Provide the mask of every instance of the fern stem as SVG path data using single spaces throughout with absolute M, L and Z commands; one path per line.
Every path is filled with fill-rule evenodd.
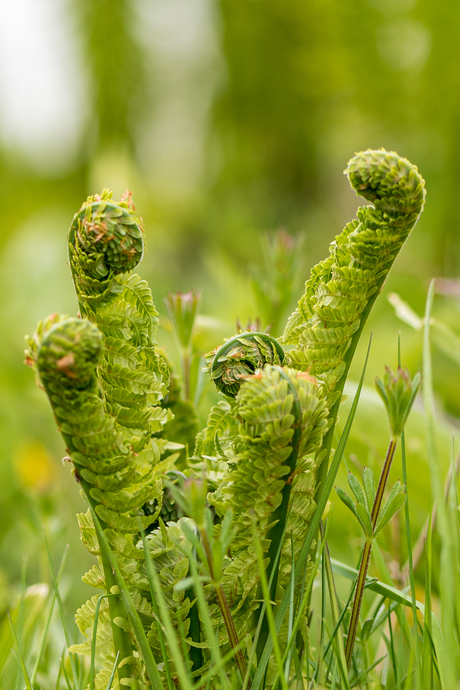
M 369 564 L 373 541 L 373 537 L 368 537 L 366 540 L 361 560 L 353 605 L 349 628 L 345 653 L 348 668 L 350 668 L 356 636 L 365 585 Z M 372 510 L 371 519 L 372 528 L 375 529 L 377 522 L 388 476 L 394 455 L 397 443 L 397 438 L 392 438 L 389 445 L 380 478 Z

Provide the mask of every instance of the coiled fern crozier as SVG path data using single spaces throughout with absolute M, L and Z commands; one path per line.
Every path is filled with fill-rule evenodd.
M 209 488 L 208 501 L 214 512 L 211 539 L 220 540 L 225 515 L 233 514 L 234 536 L 223 557 L 218 579 L 204 588 L 219 644 L 223 649 L 236 644 L 235 657 L 248 660 L 254 629 L 261 624 L 254 664 L 259 660 L 269 631 L 265 620 L 260 618 L 262 597 L 256 545 L 262 546 L 271 600 L 278 603 L 286 588 L 325 477 L 337 412 L 350 363 L 370 310 L 397 255 L 424 207 L 424 183 L 416 168 L 398 155 L 381 150 L 361 152 L 350 161 L 346 173 L 353 188 L 372 204 L 362 208 L 331 245 L 329 257 L 313 268 L 304 292 L 279 341 L 265 333 L 238 333 L 207 356 L 207 370 L 223 398 L 210 412 L 207 425 L 199 434 L 185 476 L 206 476 Z M 159 518 L 167 472 L 174 468 L 176 439 L 166 440 L 164 428 L 171 415 L 164 403 L 171 374 L 154 341 L 158 321 L 148 285 L 131 272 L 143 256 L 143 230 L 129 196 L 115 203 L 107 192 L 89 198 L 74 218 L 69 235 L 70 263 L 82 318 L 49 317 L 29 341 L 28 361 L 34 365 L 48 396 L 78 480 L 111 545 L 149 641 L 161 678 L 169 681 L 178 671 L 171 657 L 165 665 L 139 530 L 149 528 L 147 543 L 172 621 L 189 650 L 188 669 L 196 679 L 210 670 L 214 659 L 202 622 L 197 616 L 193 587 L 173 587 L 191 572 L 190 561 L 197 557 L 190 542 L 190 516 L 170 520 L 166 524 Z M 100 560 L 83 579 L 111 595 L 102 604 L 95 649 L 103 664 L 94 687 L 105 688 L 117 652 L 120 660 L 115 687 L 135 684 L 150 687 L 138 643 L 115 586 L 114 576 L 89 512 L 79 517 L 83 542 Z M 88 641 L 73 650 L 89 654 L 97 595 L 77 612 L 77 621 Z M 210 687 L 221 687 L 217 670 Z M 285 625 L 280 632 L 281 641 L 288 631 Z

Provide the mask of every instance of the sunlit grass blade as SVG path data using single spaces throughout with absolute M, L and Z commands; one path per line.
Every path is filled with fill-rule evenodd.
M 335 631 L 330 641 L 337 640 L 336 649 L 344 689 L 348 690 L 349 686 L 345 652 L 342 635 L 340 631 L 341 622 L 336 590 L 331 561 L 327 541 L 325 541 L 323 557 L 323 561 L 325 565 L 326 573 L 330 602 L 334 630 L 340 632 L 337 636 Z
M 11 629 L 15 646 L 15 653 L 19 662 L 26 686 L 27 690 L 32 690 L 32 686 L 27 670 L 24 659 L 21 653 L 20 648 L 19 642 L 13 622 L 10 615 L 8 610 L 7 614 Z
M 62 658 L 61 659 L 61 667 L 68 690 L 72 690 L 72 687 L 67 672 L 65 668 L 65 660 L 64 662 L 65 657 L 65 653 L 64 653 Z
M 362 373 L 350 411 L 336 451 L 333 458 L 327 477 L 320 495 L 299 555 L 296 562 L 295 581 L 297 583 L 302 574 L 313 542 L 317 535 L 321 518 L 333 487 L 335 480 L 346 445 L 356 411 L 363 384 L 372 338 L 371 334 Z M 258 690 L 263 679 L 273 646 L 273 642 L 269 636 L 253 681 L 253 690 Z M 288 585 L 278 609 L 275 619 L 276 631 L 280 629 L 290 601 L 290 585 Z
M 190 568 L 198 603 L 205 634 L 206 641 L 209 645 L 213 658 L 219 670 L 219 677 L 223 689 L 227 690 L 231 690 L 232 686 L 226 675 L 222 670 L 223 666 L 221 662 L 222 657 L 214 628 L 211 619 L 208 606 L 205 598 L 201 580 L 200 580 L 196 563 L 192 558 L 190 561 Z M 251 688 L 251 684 L 248 684 L 247 688 Z
M 266 573 L 264 566 L 264 559 L 260 541 L 258 537 L 255 524 L 253 524 L 253 535 L 257 558 L 257 560 L 260 576 L 260 582 L 263 596 L 266 608 L 266 615 L 269 631 L 273 644 L 274 653 L 278 670 L 278 673 L 283 690 L 288 690 L 288 686 L 284 673 L 284 666 L 280 648 L 279 646 L 270 597 Z
M 431 520 L 429 526 L 425 551 L 426 560 L 425 575 L 425 606 L 426 618 L 424 619 L 423 636 L 422 659 L 421 675 L 422 679 L 422 690 L 432 690 L 433 686 L 432 641 L 431 620 L 431 586 L 432 564 L 432 539 Z
M 393 628 L 391 618 L 391 612 L 389 611 L 387 616 L 389 632 L 390 635 L 389 640 L 389 647 L 390 657 L 393 669 L 393 672 L 397 690 L 399 689 L 398 673 L 397 668 L 395 650 L 394 645 L 394 641 Z
M 446 647 L 450 652 L 447 656 L 446 666 L 439 665 L 444 690 L 449 690 L 455 686 L 456 671 L 455 666 L 455 655 L 452 651 L 456 649 L 454 629 L 454 622 L 455 600 L 458 595 L 458 583 L 457 564 L 452 562 L 453 542 L 451 531 L 452 527 L 448 518 L 447 509 L 443 496 L 442 483 L 438 455 L 436 447 L 436 433 L 434 413 L 434 401 L 430 338 L 430 328 L 431 316 L 434 294 L 434 279 L 430 285 L 426 304 L 424 324 L 423 351 L 423 395 L 426 420 L 426 445 L 431 482 L 437 507 L 438 526 L 437 530 L 441 539 L 440 572 L 441 621 Z
M 58 689 L 60 686 L 60 681 L 62 670 L 62 665 L 61 663 L 59 664 L 58 673 L 56 679 L 55 687 L 54 690 L 58 690 Z
M 372 663 L 364 672 L 355 678 L 353 680 L 350 685 L 350 690 L 354 688 L 358 685 L 366 681 L 366 679 L 371 670 L 374 668 L 384 660 L 387 654 L 385 654 Z
M 337 675 L 340 676 L 342 683 L 341 687 L 345 690 L 350 690 L 350 685 L 348 675 L 348 669 L 345 655 L 343 647 L 343 642 L 341 635 L 335 636 L 329 636 L 333 650 L 333 657 L 336 661 L 336 665 L 333 674 L 333 680 L 331 685 L 335 685 L 337 681 Z M 342 652 L 339 648 L 339 640 L 342 640 Z M 326 674 L 326 682 L 327 680 L 328 674 Z
M 201 677 L 193 686 L 193 690 L 199 690 L 203 688 L 205 682 L 208 684 L 213 677 L 231 661 L 234 659 L 236 651 L 234 648 L 231 648 L 225 655 L 220 658 L 219 662 L 212 663 L 210 669 L 205 673 Z M 242 647 L 243 643 L 240 641 L 240 650 Z
M 436 653 L 437 662 L 443 690 L 448 690 L 444 673 L 444 670 L 448 662 L 448 652 L 440 625 L 438 620 L 433 612 L 431 612 L 432 640 L 434 649 Z M 374 578 L 367 578 L 366 587 L 370 590 L 380 594 L 397 603 L 412 608 L 412 598 L 393 587 L 382 582 Z M 332 566 L 334 571 L 350 580 L 354 580 L 357 577 L 358 571 L 351 567 L 333 559 L 331 559 Z M 425 617 L 425 605 L 417 600 L 416 603 L 417 608 Z
M 111 674 L 108 683 L 106 687 L 106 690 L 111 690 L 112 685 L 115 674 L 117 669 L 119 656 L 120 652 L 118 651 L 116 656 Z
M 265 616 L 266 605 L 264 600 L 262 605 L 256 629 L 253 638 L 253 642 L 249 656 L 248 663 L 248 668 L 243 683 L 242 690 L 246 690 L 248 688 L 250 681 L 250 673 L 252 666 L 253 660 L 256 654 L 258 641 L 261 629 Z M 277 552 L 274 561 L 274 565 L 269 582 L 269 588 L 271 591 L 271 586 L 273 579 L 279 560 L 284 539 L 284 532 L 282 539 L 280 539 Z
M 56 598 L 56 593 L 53 592 L 49 609 L 45 624 L 38 647 L 36 659 L 31 676 L 31 683 L 34 684 L 46 644 L 55 604 Z M 57 576 L 57 584 L 59 585 L 65 565 L 66 560 L 69 547 L 68 543 L 64 549 L 64 553 L 59 568 Z
M 347 613 L 349 607 L 351 603 L 356 586 L 357 582 L 357 575 L 349 592 L 348 598 L 338 618 L 324 651 L 324 658 L 326 659 L 329 652 L 334 642 L 334 640 L 341 627 L 343 621 Z M 329 673 L 333 660 L 333 655 L 331 655 L 330 660 L 328 666 L 328 673 Z M 314 675 L 314 679 L 317 680 L 318 668 Z M 343 643 L 343 637 L 342 639 L 342 646 L 343 654 L 345 654 Z M 331 568 L 332 566 L 332 560 L 331 562 Z
M 406 496 L 406 501 L 404 506 L 405 518 L 405 528 L 408 558 L 408 567 L 410 588 L 412 603 L 412 614 L 413 618 L 412 637 L 412 642 L 414 658 L 418 660 L 415 666 L 418 677 L 417 681 L 420 685 L 420 652 L 418 643 L 419 639 L 417 625 L 417 619 L 416 596 L 412 544 L 410 526 L 410 509 L 409 492 L 407 476 L 406 451 L 405 438 L 405 432 L 403 429 L 400 440 L 401 448 L 401 455 L 403 482 L 405 486 Z M 401 367 L 401 333 L 399 330 L 398 335 L 398 367 Z
M 375 541 L 373 551 L 374 561 L 382 581 L 387 585 L 391 587 L 392 585 L 392 579 L 386 563 L 384 559 L 377 541 Z M 411 646 L 412 637 L 408 621 L 400 607 L 398 606 L 395 610 L 399 625 L 406 641 L 409 646 Z M 411 600 L 411 596 L 407 598 Z
M 96 647 L 97 637 L 97 632 L 100 609 L 101 603 L 103 599 L 108 597 L 115 596 L 114 594 L 107 594 L 99 597 L 97 602 L 96 607 L 94 618 L 93 632 L 91 646 L 90 673 L 90 690 L 94 690 L 95 668 Z M 117 660 L 119 655 L 117 651 Z
M 160 675 L 149 644 L 137 611 L 132 600 L 127 586 L 124 580 L 117 562 L 97 516 L 92 507 L 91 508 L 92 515 L 99 543 L 102 549 L 103 549 L 112 569 L 118 587 L 130 622 L 140 649 L 149 679 L 154 690 L 164 690 Z
M 59 588 L 52 561 L 51 553 L 45 531 L 43 529 L 43 536 L 49 564 L 53 587 L 58 605 L 67 647 L 70 648 L 71 644 L 68 628 L 63 605 L 62 599 L 60 595 Z M 73 654 L 69 653 L 69 658 L 72 670 L 74 685 L 77 681 L 78 675 L 75 657 Z M 66 682 L 69 682 L 67 678 L 66 676 Z M 64 669 L 63 668 L 65 674 L 65 667 Z
M 288 626 L 288 640 L 290 639 L 293 633 L 294 613 L 294 597 L 295 585 L 294 576 L 295 570 L 294 547 L 294 543 L 293 536 L 291 533 L 291 552 L 292 556 L 291 565 L 291 595 L 289 611 Z M 285 678 L 289 678 L 289 674 L 292 661 L 292 653 L 294 648 L 294 644 L 287 656 L 284 671 Z
M 183 688 L 187 688 L 188 679 L 186 669 L 177 644 L 177 639 L 164 600 L 153 563 L 151 554 L 148 547 L 144 531 L 141 531 L 145 561 L 150 589 L 153 609 L 157 618 L 157 627 L 168 686 L 169 690 L 174 690 L 169 664 L 169 660 L 165 643 L 165 638 L 161 623 L 162 620 L 166 630 L 172 655 L 182 683 L 186 682 Z
M 320 563 L 325 542 L 324 539 L 321 543 L 321 547 L 318 551 L 312 571 L 308 581 L 305 586 L 302 599 L 297 611 L 291 635 L 288 639 L 282 662 L 284 664 L 287 658 L 291 648 L 295 645 L 296 636 L 301 624 L 305 617 L 305 613 L 309 600 L 315 577 Z M 276 690 L 280 674 L 278 673 L 272 686 L 272 690 Z M 317 672 L 320 670 L 316 667 Z

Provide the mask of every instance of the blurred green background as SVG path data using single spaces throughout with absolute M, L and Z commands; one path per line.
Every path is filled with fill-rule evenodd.
M 250 278 L 264 273 L 263 237 L 281 228 L 299 239 L 293 270 L 295 288 L 289 309 L 294 307 L 310 267 L 326 255 L 329 243 L 354 216 L 359 202 L 342 173 L 349 158 L 360 149 L 384 147 L 396 151 L 418 166 L 429 189 L 425 213 L 404 248 L 373 312 L 364 340 L 375 330 L 366 383 L 397 362 L 397 333 L 401 329 L 403 360 L 413 374 L 421 362 L 421 331 L 398 319 L 387 297 L 394 292 L 421 316 L 430 278 L 438 277 L 434 316 L 452 329 L 433 346 L 441 457 L 447 466 L 459 417 L 460 312 L 458 190 L 460 170 L 460 5 L 452 0 L 436 3 L 424 0 L 28 0 L 4 5 L 0 27 L 0 174 L 2 209 L 0 232 L 0 616 L 18 592 L 22 565 L 27 557 L 27 583 L 50 581 L 41 530 L 44 524 L 57 563 L 67 542 L 71 544 L 63 585 L 69 616 L 88 593 L 78 579 L 91 560 L 79 541 L 75 512 L 84 508 L 67 466 L 60 463 L 64 452 L 46 400 L 23 363 L 24 335 L 32 333 L 38 320 L 51 312 L 76 313 L 76 304 L 66 260 L 66 234 L 71 218 L 86 197 L 108 186 L 118 196 L 129 188 L 146 227 L 147 251 L 139 272 L 148 280 L 163 321 L 157 340 L 173 348 L 162 299 L 170 291 L 202 290 L 201 311 L 195 346 L 204 353 L 235 332 L 236 318 L 243 324 L 262 316 Z M 380 464 L 387 440 L 387 421 L 371 387 L 365 392 L 347 456 L 350 467 Z M 413 532 L 416 539 L 430 506 L 429 472 L 425 461 L 423 410 L 418 403 L 408 433 L 410 494 L 414 512 Z M 336 518 L 330 531 L 333 554 L 353 564 L 358 557 L 359 531 L 336 505 Z M 399 549 L 402 515 L 382 538 L 397 574 L 406 556 Z M 350 378 L 358 378 L 367 343 L 361 343 Z M 200 413 L 204 419 L 213 394 L 208 393 Z M 393 474 L 401 475 L 399 459 Z

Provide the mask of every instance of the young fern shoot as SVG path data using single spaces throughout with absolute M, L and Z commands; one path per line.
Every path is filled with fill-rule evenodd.
M 420 215 L 425 199 L 424 183 L 416 168 L 396 154 L 381 150 L 361 152 L 350 161 L 346 173 L 354 190 L 373 204 L 359 209 L 357 216 L 332 243 L 329 257 L 313 268 L 304 293 L 280 340 L 261 332 L 239 332 L 207 356 L 207 370 L 224 399 L 211 409 L 206 428 L 198 433 L 192 458 L 179 460 L 180 426 L 189 431 L 197 424 L 190 373 L 191 331 L 198 301 L 196 293 L 168 298 L 183 357 L 185 399 L 155 341 L 158 319 L 148 284 L 132 272 L 143 256 L 143 230 L 129 194 L 114 203 L 109 192 L 89 198 L 75 216 L 69 234 L 69 257 L 81 318 L 51 317 L 39 325 L 29 342 L 28 362 L 36 366 L 83 491 L 110 545 L 140 617 L 153 655 L 158 661 L 168 648 L 171 656 L 166 679 L 164 666 L 157 661 L 159 675 L 169 683 L 177 671 L 183 680 L 185 668 L 194 682 L 204 677 L 217 690 L 224 686 L 215 650 L 235 656 L 242 677 L 250 678 L 270 641 L 266 618 L 261 616 L 263 600 L 254 533 L 261 548 L 273 605 L 283 602 L 291 586 L 300 594 L 297 563 L 326 474 L 338 409 L 349 366 L 370 310 L 398 253 Z M 116 590 L 101 606 L 96 639 L 72 648 L 88 655 L 94 647 L 104 666 L 94 681 L 96 690 L 105 688 L 118 654 L 118 674 L 114 684 L 148 687 L 142 654 Z M 100 559 L 86 575 L 85 581 L 109 594 L 116 581 L 97 538 L 91 511 L 79 516 L 83 543 Z M 176 489 L 187 493 L 189 478 L 202 478 L 210 491 L 203 500 L 205 521 L 201 524 L 192 511 L 176 510 L 173 487 L 168 488 L 167 506 L 163 506 L 164 488 L 170 476 L 180 477 Z M 152 566 L 164 597 L 164 607 L 186 654 L 182 661 L 159 633 L 148 573 Z M 391 510 L 378 506 L 367 518 L 361 506 L 354 509 L 371 539 Z M 94 597 L 77 612 L 77 622 L 84 635 L 93 630 L 98 597 Z M 366 473 L 366 510 L 383 495 L 384 481 L 371 502 L 372 484 Z M 198 572 L 205 573 L 203 589 L 197 592 L 188 580 Z M 272 658 L 263 672 L 269 684 L 278 669 Z M 209 615 L 198 617 L 195 598 L 209 607 Z M 260 622 L 260 635 L 254 662 L 252 635 Z M 280 644 L 286 642 L 289 626 L 286 620 L 279 628 Z M 173 410 L 181 410 L 181 424 L 170 425 Z M 216 639 L 209 640 L 209 620 L 213 622 Z M 174 403 L 164 400 L 170 384 Z M 150 530 L 143 542 L 139 529 Z M 230 539 L 228 517 L 233 515 Z M 144 543 L 150 554 L 146 565 Z

